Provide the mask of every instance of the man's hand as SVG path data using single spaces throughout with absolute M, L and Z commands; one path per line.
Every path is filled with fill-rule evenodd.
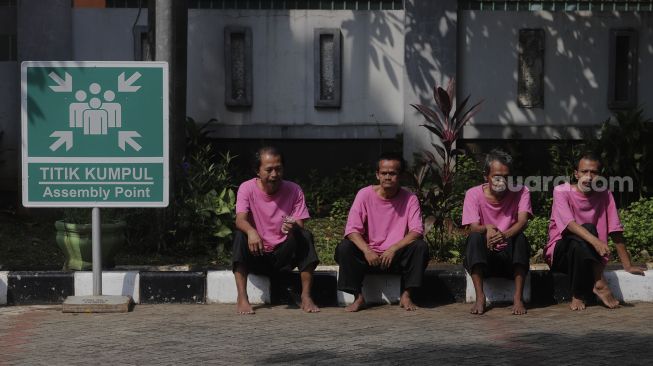
M 382 269 L 386 269 L 390 267 L 392 263 L 392 261 L 396 253 L 396 250 L 392 247 L 390 247 L 380 255 L 380 266 Z
M 625 271 L 635 275 L 638 275 L 645 276 L 645 273 L 646 269 L 642 267 L 634 266 L 630 265 L 632 266 L 624 267 L 624 269 Z
M 495 234 L 494 234 L 490 240 L 490 243 L 492 246 L 493 247 L 506 240 L 506 237 L 504 233 L 497 229 Z
M 377 266 L 379 265 L 381 261 L 381 257 L 375 252 L 371 250 L 368 250 L 363 253 L 367 262 L 370 266 Z
M 596 240 L 592 245 L 593 245 L 596 251 L 600 256 L 604 256 L 608 254 L 609 252 L 609 248 L 607 243 L 600 240 Z
M 498 242 L 496 238 L 501 233 L 495 225 L 489 224 L 487 225 L 486 226 L 486 245 L 489 250 L 493 249 L 494 247 Z
M 263 255 L 263 250 L 264 248 L 263 243 L 260 237 L 256 231 L 253 230 L 247 233 L 248 241 L 248 246 L 251 253 L 256 256 L 260 256 Z
M 292 217 L 288 216 L 284 216 L 281 231 L 284 234 L 288 234 L 296 225 L 296 220 Z

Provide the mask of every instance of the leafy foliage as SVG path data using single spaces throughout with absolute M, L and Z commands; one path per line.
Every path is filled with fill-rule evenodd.
M 626 209 L 620 210 L 620 218 L 624 227 L 624 236 L 626 240 L 626 244 L 630 252 L 638 259 L 650 261 L 650 255 L 653 254 L 653 226 L 650 224 L 653 223 L 653 198 L 643 198 L 638 201 L 634 202 Z
M 234 157 L 228 153 L 216 155 L 214 149 L 208 138 L 208 127 L 216 120 L 211 120 L 202 125 L 198 126 L 193 119 L 189 118 L 186 123 L 187 145 L 182 167 L 183 171 L 182 179 L 177 184 L 172 210 L 174 214 L 168 223 L 169 244 L 177 250 L 184 250 L 186 254 L 203 253 L 224 247 L 229 243 L 233 231 L 235 215 L 235 190 L 229 168 Z
M 312 232 L 315 239 L 315 248 L 321 265 L 332 265 L 336 264 L 334 258 L 335 250 L 336 246 L 340 243 L 343 237 L 346 219 L 331 217 L 327 217 L 325 218 L 316 218 L 307 221 L 305 225 L 306 229 Z
M 350 206 L 358 190 L 363 187 L 375 182 L 374 170 L 369 166 L 360 164 L 352 167 L 345 167 L 335 174 L 326 176 L 322 175 L 315 169 L 310 171 L 307 179 L 297 181 L 303 190 L 307 206 L 313 217 L 324 217 L 330 215 L 342 216 L 346 217 Z
M 613 117 L 603 122 L 602 124 L 599 138 L 591 143 L 594 151 L 600 155 L 604 163 L 603 172 L 609 176 L 631 176 L 634 182 L 634 192 L 630 195 L 621 195 L 626 202 L 635 201 L 644 196 L 653 194 L 653 146 L 651 142 L 653 138 L 653 120 L 644 117 L 643 108 L 634 109 L 616 112 Z
M 425 219 L 426 238 L 432 238 L 430 242 L 436 258 L 443 258 L 449 255 L 446 247 L 448 236 L 453 235 L 451 213 L 461 202 L 460 196 L 454 192 L 456 179 L 460 170 L 460 160 L 455 157 L 464 155 L 464 151 L 453 148 L 460 137 L 464 126 L 480 109 L 482 101 L 468 107 L 470 96 L 465 97 L 459 105 L 454 105 L 455 93 L 455 81 L 451 78 L 445 90 L 441 87 L 434 87 L 434 93 L 435 109 L 419 104 L 410 104 L 425 117 L 426 123 L 422 125 L 439 139 L 440 144 L 432 144 L 434 151 L 424 151 L 413 171 L 413 185 L 420 201 Z M 436 229 L 434 235 L 429 235 L 432 229 Z
M 548 240 L 548 231 L 549 221 L 550 221 L 548 216 L 534 216 L 529 222 L 524 232 L 524 233 L 528 240 L 531 247 L 531 255 L 536 255 L 536 253 L 544 248 Z

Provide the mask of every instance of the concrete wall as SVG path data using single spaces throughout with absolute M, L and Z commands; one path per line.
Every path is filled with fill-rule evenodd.
M 191 10 L 189 14 L 188 49 L 188 115 L 201 122 L 216 117 L 222 126 L 216 131 L 218 136 L 229 138 L 392 138 L 400 130 L 403 119 L 403 11 L 321 11 L 293 10 L 285 11 Z M 251 26 L 253 45 L 253 103 L 250 109 L 228 109 L 224 104 L 224 44 L 223 28 L 227 26 Z M 313 88 L 314 83 L 313 30 L 320 27 L 340 28 L 342 33 L 342 106 L 338 109 L 315 109 L 314 104 Z
M 433 97 L 433 86 L 445 86 L 451 78 L 456 77 L 457 61 L 457 43 L 458 31 L 457 0 L 440 0 L 436 1 L 406 0 L 405 5 L 405 41 L 404 58 L 406 67 L 403 76 L 405 88 L 403 104 L 405 108 L 404 119 L 404 157 L 412 161 L 413 153 L 421 153 L 423 149 L 432 150 L 431 144 L 437 142 L 437 138 L 422 126 L 424 119 L 410 104 L 423 104 L 433 107 L 435 103 Z
M 393 138 L 401 131 L 404 110 L 403 99 L 403 11 L 311 11 L 307 10 L 269 11 L 190 9 L 189 14 L 188 47 L 188 83 L 187 114 L 199 121 L 216 118 L 221 122 L 214 135 L 226 138 Z M 133 60 L 132 28 L 137 16 L 138 9 L 73 9 L 73 24 L 74 60 Z M 228 109 L 224 103 L 224 26 L 251 26 L 253 42 L 253 106 L 247 109 Z M 313 98 L 313 29 L 319 27 L 340 28 L 342 32 L 342 106 L 338 109 L 315 109 Z M 143 10 L 136 24 L 147 24 L 147 12 Z
M 0 130 L 6 131 L 0 145 L 0 160 L 5 160 L 0 166 L 0 190 L 15 191 L 20 189 L 20 98 L 20 62 L 31 60 L 70 60 L 72 56 L 72 43 L 71 8 L 69 0 L 51 0 L 46 2 L 38 0 L 21 0 L 17 6 L 16 17 L 17 53 L 18 62 L 0 62 L 0 126 Z
M 73 36 L 73 60 L 104 61 L 134 61 L 134 42 L 132 30 L 134 25 L 147 25 L 147 8 L 141 10 L 140 16 L 137 9 L 124 9 L 114 8 L 108 9 L 74 8 L 72 12 Z
M 535 138 L 580 137 L 580 131 L 583 126 L 595 125 L 607 119 L 612 114 L 608 108 L 609 50 L 609 40 L 610 28 L 634 28 L 639 32 L 638 103 L 644 103 L 645 115 L 653 117 L 653 105 L 648 97 L 653 91 L 653 70 L 647 66 L 653 64 L 653 14 L 649 12 L 633 13 L 593 13 L 585 12 L 569 13 L 541 11 L 537 12 L 463 11 L 458 14 L 461 21 L 459 73 L 459 97 L 472 93 L 473 99 L 485 99 L 483 109 L 465 130 L 464 138 L 507 138 L 517 131 L 522 138 Z M 517 106 L 518 35 L 521 28 L 540 28 L 545 30 L 544 85 L 544 108 L 525 109 Z

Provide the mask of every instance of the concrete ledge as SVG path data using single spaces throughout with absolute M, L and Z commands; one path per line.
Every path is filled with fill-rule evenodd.
M 0 305 L 6 305 L 7 303 L 7 299 L 8 277 L 8 272 L 4 271 L 5 272 L 0 272 Z
M 140 277 L 138 272 L 123 272 L 103 271 L 102 276 L 102 295 L 129 296 L 135 304 L 140 302 Z M 74 290 L 75 296 L 89 296 L 93 295 L 93 279 L 92 272 L 88 271 L 74 272 Z
M 130 296 L 137 303 L 159 304 L 164 303 L 235 303 L 237 295 L 233 274 L 226 269 L 206 272 L 170 271 L 159 272 L 113 271 L 103 271 L 103 295 Z M 0 304 L 29 305 L 61 304 L 69 296 L 86 296 L 92 294 L 92 272 L 18 272 L 0 272 Z M 414 292 L 414 300 L 420 303 L 449 303 L 475 300 L 472 279 L 460 265 L 429 267 L 425 273 L 423 285 Z M 251 303 L 294 304 L 301 289 L 300 274 L 296 272 L 271 277 L 250 275 L 248 283 L 248 293 Z M 571 301 L 568 276 L 543 269 L 532 270 L 526 278 L 524 300 L 532 304 L 544 305 Z M 653 302 L 653 270 L 648 270 L 645 276 L 636 276 L 621 270 L 606 270 L 605 276 L 615 297 L 624 302 L 642 301 Z M 351 304 L 353 296 L 337 290 L 338 266 L 319 266 L 315 273 L 312 294 L 318 306 L 334 306 Z M 369 303 L 391 304 L 399 302 L 401 287 L 400 274 L 371 273 L 366 276 L 363 286 L 363 293 Z M 490 278 L 485 280 L 485 290 L 488 302 L 511 302 L 514 289 L 514 281 L 501 278 Z
M 622 270 L 615 271 L 605 271 L 605 277 L 612 292 L 617 299 L 624 302 L 642 301 L 649 302 L 653 302 L 653 270 L 647 270 L 645 276 L 634 275 Z
M 514 280 L 506 278 L 490 277 L 483 280 L 483 290 L 485 294 L 487 303 L 500 303 L 507 302 L 512 303 L 514 295 Z M 476 296 L 474 287 L 471 276 L 466 272 L 466 302 L 472 302 L 476 301 Z M 529 303 L 531 302 L 531 278 L 530 271 L 525 280 L 524 286 L 523 297 L 524 302 Z
M 231 271 L 226 270 L 224 271 L 207 271 L 206 298 L 207 303 L 235 304 L 237 299 L 237 292 L 234 275 Z M 271 303 L 271 282 L 269 277 L 250 274 L 248 277 L 247 290 L 250 303 L 255 304 Z
M 399 302 L 401 289 L 401 279 L 399 275 L 389 274 L 367 274 L 363 282 L 362 292 L 366 302 L 372 304 L 395 304 Z M 354 300 L 354 295 L 340 291 L 338 291 L 337 298 L 339 305 L 346 305 L 351 304 Z
M 424 276 L 422 286 L 414 291 L 413 296 L 413 301 L 424 303 L 453 303 L 465 301 L 465 292 L 466 288 L 465 271 L 461 266 L 447 266 L 447 269 L 427 269 Z
M 8 276 L 7 297 L 7 303 L 15 305 L 31 305 L 54 304 L 61 304 L 66 298 L 74 293 L 74 281 L 72 272 L 9 272 Z
M 204 272 L 140 272 L 140 303 L 160 304 L 161 303 L 193 303 L 200 304 L 205 302 L 206 276 Z
M 301 300 L 299 296 L 301 293 L 301 280 L 299 272 L 292 272 L 271 278 L 271 302 L 274 304 L 287 304 L 292 306 Z M 315 271 L 313 278 L 313 283 L 311 291 L 311 295 L 315 303 L 319 306 L 338 306 L 337 289 L 337 271 L 321 271 Z

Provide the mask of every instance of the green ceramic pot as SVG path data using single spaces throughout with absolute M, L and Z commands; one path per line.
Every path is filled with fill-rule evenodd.
M 56 240 L 58 245 L 64 254 L 65 260 L 63 270 L 92 270 L 92 224 L 80 224 L 66 223 L 63 221 L 56 221 L 55 226 L 57 231 Z M 101 246 L 102 268 L 111 268 L 115 266 L 114 257 L 117 251 L 123 244 L 125 240 L 125 230 L 126 224 L 123 220 L 110 224 L 101 224 Z

